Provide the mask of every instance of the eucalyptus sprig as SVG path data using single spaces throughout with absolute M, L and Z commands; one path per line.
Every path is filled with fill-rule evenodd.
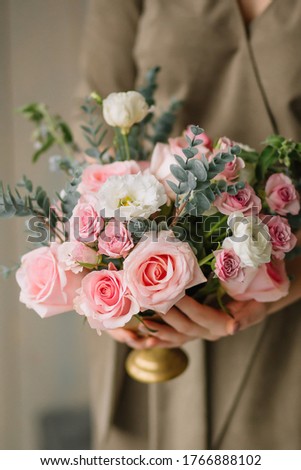
M 85 124 L 81 125 L 81 129 L 83 130 L 83 135 L 85 139 L 90 146 L 84 151 L 88 156 L 92 157 L 101 162 L 103 157 L 108 150 L 108 146 L 100 150 L 100 146 L 101 146 L 107 133 L 107 129 L 103 129 L 104 122 L 103 124 L 101 109 L 102 109 L 102 99 L 98 93 L 94 92 L 85 100 L 85 103 L 80 107 L 84 113 L 84 116 L 86 120 Z
M 175 208 L 176 206 L 176 213 L 171 225 L 174 226 L 177 222 L 180 216 L 187 214 L 197 216 L 201 215 L 209 209 L 217 196 L 221 196 L 224 191 L 234 196 L 240 189 L 244 188 L 244 183 L 240 182 L 229 185 L 224 180 L 214 181 L 215 177 L 224 170 L 226 164 L 234 159 L 234 155 L 238 155 L 240 150 L 238 146 L 231 147 L 230 152 L 220 152 L 209 162 L 203 154 L 200 159 L 193 159 L 198 153 L 197 145 L 202 144 L 202 139 L 198 138 L 204 131 L 199 126 L 191 126 L 190 129 L 194 138 L 190 138 L 188 134 L 185 136 L 188 146 L 182 150 L 186 160 L 181 155 L 174 155 L 177 163 L 170 166 L 171 174 L 178 180 L 178 184 L 171 181 L 167 182 L 176 195 Z
M 20 217 L 27 217 L 32 216 L 36 217 L 38 222 L 46 229 L 50 236 L 53 235 L 62 240 L 61 234 L 57 229 L 58 216 L 54 210 L 51 210 L 51 206 L 50 199 L 45 190 L 39 185 L 35 190 L 32 183 L 28 178 L 24 176 L 22 181 L 17 186 L 23 187 L 26 192 L 25 196 L 21 194 L 16 186 L 12 191 L 9 186 L 5 189 L 2 182 L 0 182 L 0 218 L 10 218 L 15 216 Z

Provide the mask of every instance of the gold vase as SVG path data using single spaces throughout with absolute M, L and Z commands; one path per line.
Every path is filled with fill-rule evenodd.
M 126 370 L 129 376 L 139 382 L 148 383 L 147 384 L 164 382 L 172 379 L 183 373 L 188 364 L 188 357 L 182 349 L 178 348 L 174 348 L 170 349 L 166 348 L 151 348 L 153 349 L 137 350 L 130 351 L 125 364 Z

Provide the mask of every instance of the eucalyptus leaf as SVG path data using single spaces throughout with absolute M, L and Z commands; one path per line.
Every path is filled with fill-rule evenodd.
M 180 156 L 175 154 L 174 157 L 178 163 L 182 168 L 186 169 L 186 163 L 183 158 L 183 157 Z
M 205 168 L 203 163 L 201 161 L 194 159 L 193 160 L 189 160 L 187 167 L 195 176 L 198 180 L 203 182 L 207 180 L 207 172 Z
M 186 173 L 188 177 L 188 182 L 189 190 L 193 190 L 195 189 L 197 185 L 197 181 L 195 175 L 191 172 L 189 171 Z
M 186 157 L 187 158 L 189 159 L 194 157 L 196 154 L 197 156 L 198 150 L 192 147 L 188 147 L 190 148 L 186 148 L 182 149 L 182 151 Z
M 175 178 L 181 182 L 187 182 L 188 180 L 188 175 L 187 173 L 182 167 L 175 164 L 171 164 L 170 166 L 170 170 L 172 174 Z
M 166 181 L 167 183 L 170 187 L 174 193 L 179 195 L 183 193 L 182 192 L 178 185 L 173 182 L 169 180 Z
M 85 153 L 89 156 L 99 159 L 101 155 L 101 154 L 97 148 L 89 148 L 85 150 Z
M 197 215 L 201 215 L 202 214 L 210 208 L 211 204 L 207 197 L 204 195 L 202 191 L 195 191 L 193 194 L 193 196 L 192 201 L 195 203 Z
M 193 125 L 189 127 L 191 128 L 190 129 L 192 133 L 196 136 L 201 134 L 204 133 L 204 129 L 203 129 L 198 126 Z

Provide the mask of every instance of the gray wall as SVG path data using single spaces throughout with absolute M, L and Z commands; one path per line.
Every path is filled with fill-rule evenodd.
M 29 138 L 32 127 L 13 111 L 21 105 L 36 100 L 47 102 L 52 109 L 69 118 L 71 114 L 73 97 L 78 73 L 78 52 L 87 0 L 0 0 L 0 148 L 1 168 L 0 179 L 13 184 L 25 173 L 31 176 L 35 183 L 41 182 L 50 192 L 59 187 L 62 181 L 59 176 L 53 174 L 49 177 L 47 160 L 32 167 L 30 161 L 32 148 Z M 79 408 L 88 404 L 86 343 L 87 333 L 80 317 L 73 313 L 42 320 L 36 314 L 18 303 L 19 290 L 13 277 L 7 281 L 0 280 L 0 449 L 34 449 L 40 446 L 40 415 L 52 409 Z M 23 220 L 0 221 L 0 264 L 12 265 L 25 250 Z

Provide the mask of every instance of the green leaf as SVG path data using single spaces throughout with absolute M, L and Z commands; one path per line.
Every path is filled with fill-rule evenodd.
M 62 132 L 64 140 L 67 144 L 70 143 L 72 143 L 74 141 L 72 132 L 70 128 L 65 122 L 61 121 L 59 121 L 58 126 Z
M 240 155 L 241 151 L 241 149 L 239 145 L 235 145 L 230 149 L 230 153 L 233 155 Z
M 185 182 L 188 181 L 188 176 L 186 171 L 181 167 L 175 164 L 171 164 L 170 166 L 170 170 L 172 174 L 175 178 L 181 182 Z
M 48 133 L 45 141 L 42 145 L 40 149 L 35 152 L 32 158 L 32 162 L 35 163 L 37 162 L 40 156 L 44 153 L 54 144 L 55 140 L 52 135 Z
M 107 132 L 108 132 L 106 128 L 100 135 L 97 141 L 96 140 L 96 145 L 99 147 L 103 141 L 105 136 L 106 136 Z
M 194 159 L 193 160 L 189 160 L 187 167 L 195 176 L 198 180 L 203 182 L 207 180 L 207 172 L 205 168 L 203 163 L 201 161 Z
M 203 142 L 203 140 L 201 139 L 195 139 L 193 143 L 193 146 L 197 146 L 202 144 Z
M 157 88 L 157 75 L 160 71 L 160 67 L 159 66 L 151 68 L 147 73 L 146 76 L 146 83 L 143 87 L 139 89 L 139 91 L 144 97 L 148 105 L 150 106 L 154 104 L 154 93 Z
M 227 193 L 233 196 L 237 195 L 238 191 L 235 185 L 229 185 L 227 188 Z
M 220 160 L 221 162 L 228 163 L 234 160 L 234 155 L 230 153 L 222 152 L 224 153 L 218 154 L 216 161 Z
M 198 152 L 198 150 L 192 147 L 188 147 L 190 148 L 186 148 L 182 149 L 182 151 L 186 157 L 188 159 L 193 158 Z
M 188 182 L 189 190 L 193 190 L 195 189 L 197 185 L 197 181 L 195 175 L 189 171 L 187 173 L 188 178 Z
M 255 172 L 256 172 L 256 176 L 259 181 L 263 181 L 265 178 L 267 171 L 277 162 L 278 158 L 278 152 L 272 146 L 268 145 L 268 146 L 264 148 L 259 157 Z
M 210 208 L 211 204 L 207 197 L 204 195 L 202 191 L 196 191 L 193 193 L 193 197 L 192 201 L 194 202 L 196 207 L 197 215 L 200 215 Z
M 16 185 L 20 187 L 25 187 L 28 192 L 32 192 L 33 188 L 33 186 L 32 181 L 28 179 L 24 174 L 23 177 L 21 181 Z
M 82 125 L 79 127 L 87 133 L 91 135 L 94 135 L 93 129 L 85 125 Z
M 170 106 L 168 110 L 163 113 L 156 121 L 154 125 L 154 135 L 150 138 L 154 145 L 158 142 L 163 142 L 163 143 L 167 142 L 168 138 L 171 133 L 176 120 L 179 108 L 182 106 L 182 102 L 178 101 L 173 101 Z
M 247 163 L 257 163 L 259 158 L 259 153 L 258 153 L 255 151 L 247 151 L 241 148 L 240 154 L 239 156 Z
M 175 154 L 174 157 L 180 166 L 185 169 L 186 167 L 186 163 L 182 157 L 178 155 Z
M 27 119 L 31 120 L 38 123 L 42 120 L 44 116 L 43 111 L 42 113 L 40 109 L 41 105 L 38 103 L 32 103 L 27 105 L 26 105 L 17 109 L 17 112 L 24 115 Z
M 185 133 L 185 139 L 190 147 L 191 145 L 192 147 L 192 140 L 187 133 L 186 135 Z
M 182 192 L 180 188 L 179 189 L 178 185 L 173 182 L 169 180 L 167 180 L 167 183 L 170 187 L 174 193 L 179 195 L 183 193 Z
M 225 192 L 227 189 L 227 184 L 225 180 L 220 180 L 217 182 L 217 186 L 218 188 L 221 192 Z
M 210 188 L 212 187 L 209 187 L 207 188 L 203 191 L 204 196 L 212 203 L 212 201 L 213 203 L 215 199 L 215 195 L 212 189 Z
M 204 131 L 204 129 L 203 129 L 198 126 L 193 125 L 189 127 L 191 128 L 190 129 L 192 133 L 196 136 L 202 134 Z
M 89 148 L 85 150 L 85 153 L 89 156 L 99 159 L 101 156 L 101 154 L 98 149 L 94 148 Z
M 96 264 L 91 264 L 77 261 L 78 264 L 83 267 L 90 270 L 94 270 L 98 267 L 97 266 Z

